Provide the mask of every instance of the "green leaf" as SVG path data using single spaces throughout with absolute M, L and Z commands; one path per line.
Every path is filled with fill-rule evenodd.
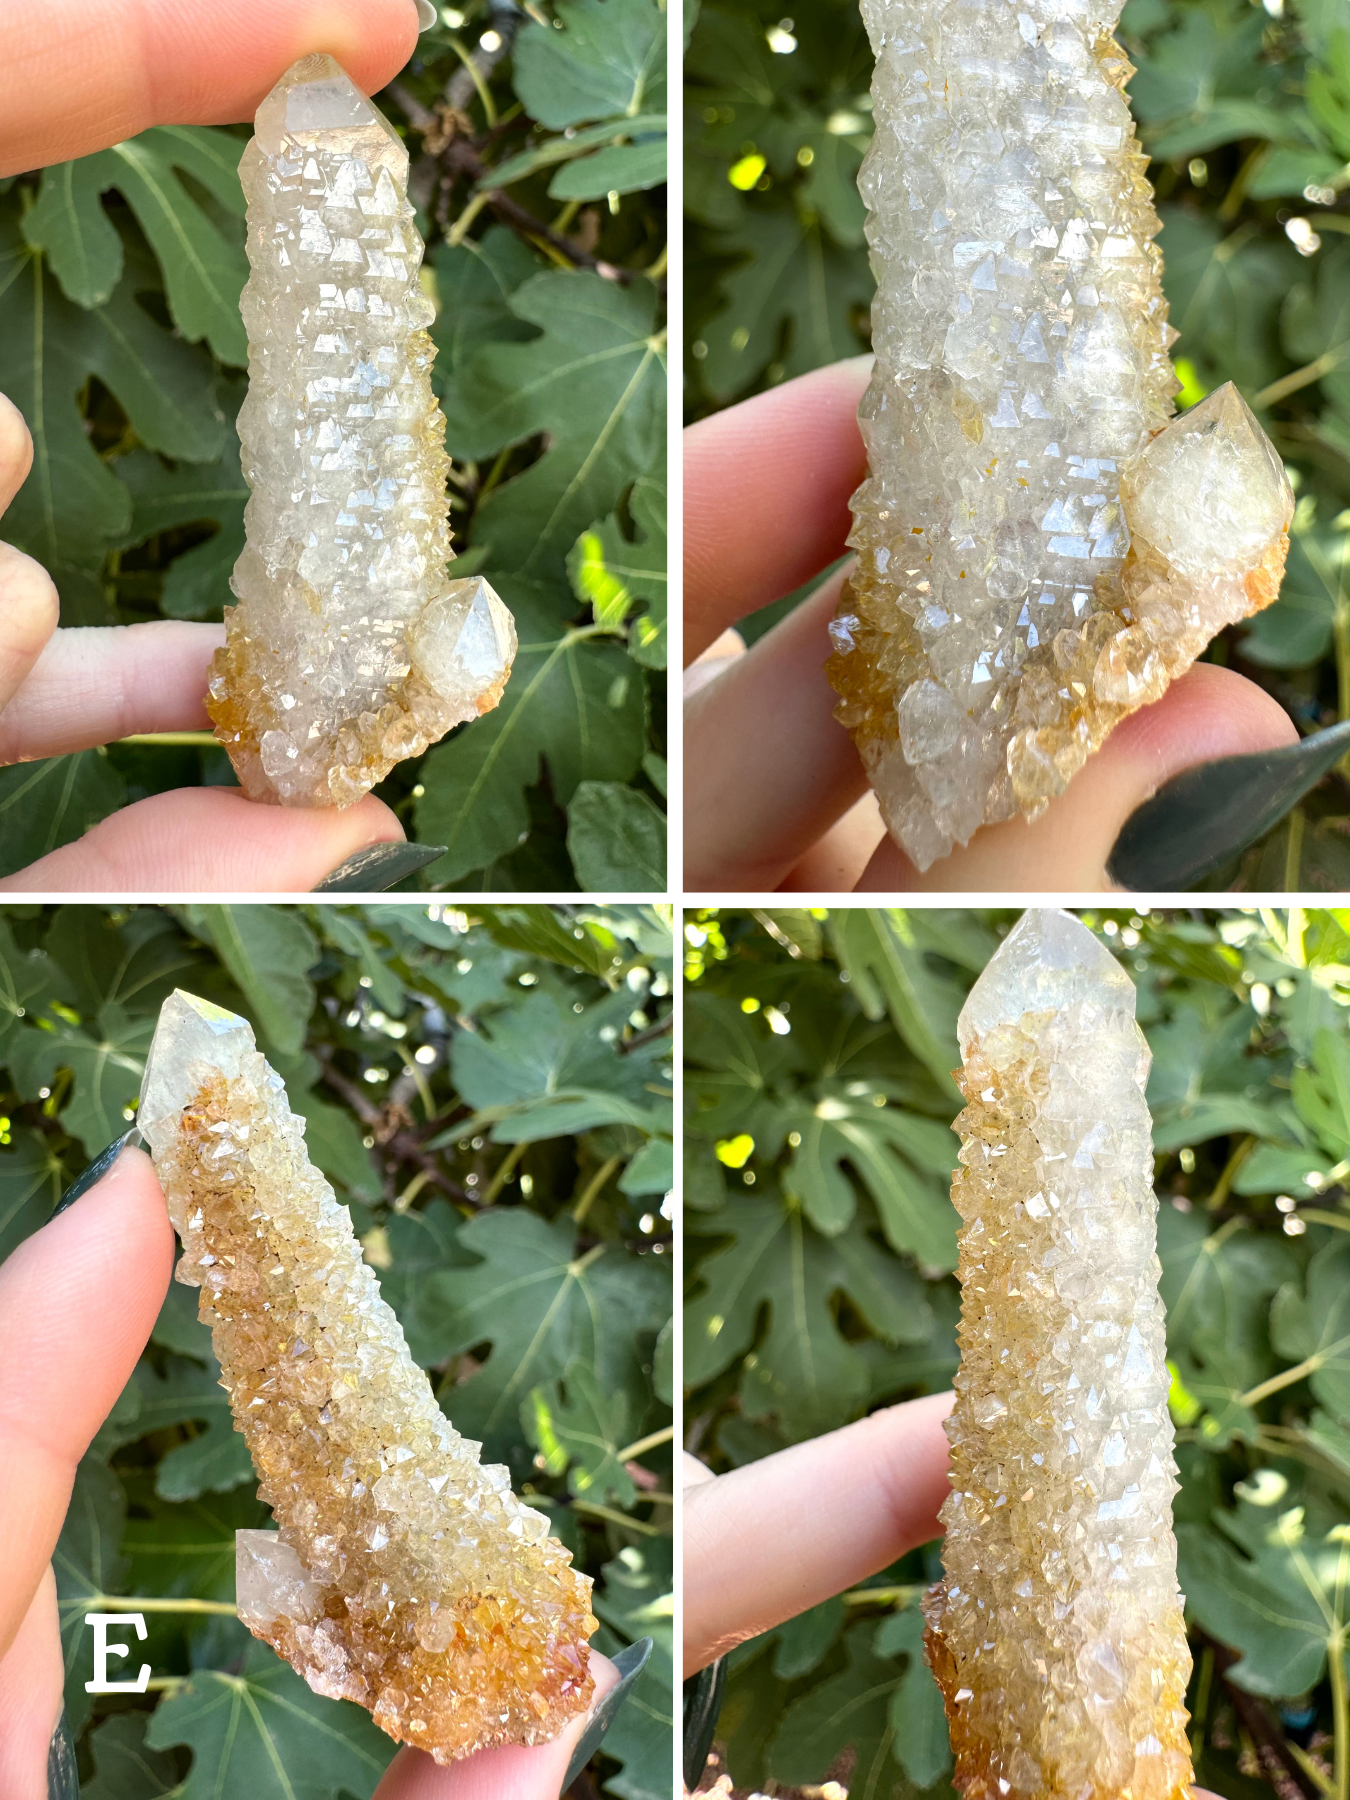
M 932 1135 L 945 1139 L 948 1181 L 955 1164 L 957 1139 L 929 1121 L 912 1119 L 870 1103 L 828 1095 L 814 1106 L 791 1113 L 792 1127 L 801 1140 L 784 1181 L 786 1191 L 800 1198 L 808 1217 L 818 1230 L 832 1236 L 849 1224 L 855 1212 L 854 1189 L 842 1166 L 847 1162 L 870 1191 L 888 1239 L 895 1250 L 913 1255 L 926 1269 L 947 1270 L 957 1266 L 956 1217 L 947 1189 L 918 1171 L 904 1153 Z
M 578 785 L 568 806 L 567 848 L 581 885 L 586 891 L 617 892 L 662 892 L 666 886 L 666 818 L 645 795 L 617 782 L 586 780 Z
M 621 1771 L 604 1779 L 604 1790 L 624 1800 L 668 1800 L 673 1753 L 673 1690 L 674 1686 L 672 1545 L 670 1539 L 648 1539 L 640 1546 L 628 1546 L 604 1567 L 593 1607 L 602 1621 L 631 1642 L 641 1637 L 652 1637 L 653 1648 L 648 1662 L 602 1745 L 602 1755 L 621 1764 Z
M 316 1696 L 293 1669 L 264 1645 L 253 1642 L 237 1675 L 209 1670 L 195 1670 L 186 1683 L 160 1701 L 145 1738 L 153 1750 L 185 1745 L 193 1752 L 192 1766 L 181 1790 L 182 1800 L 218 1800 L 222 1792 L 249 1796 L 251 1800 L 329 1800 L 340 1791 L 368 1800 L 395 1749 L 361 1707 Z
M 650 1138 L 630 1160 L 619 1182 L 620 1192 L 636 1197 L 657 1194 L 665 1194 L 673 1190 L 675 1184 L 674 1147 L 671 1141 L 665 1138 Z
M 65 1674 L 64 1701 L 67 1722 L 74 1737 L 79 1738 L 92 1709 L 92 1698 L 85 1690 L 85 1682 L 92 1678 L 92 1635 L 85 1631 L 84 1614 L 97 1609 L 103 1596 L 123 1594 L 126 1563 L 119 1550 L 127 1500 L 119 1478 L 91 1453 L 77 1467 L 71 1499 L 53 1557 Z
M 627 484 L 656 463 L 664 447 L 665 337 L 654 328 L 655 288 L 643 279 L 623 287 L 586 272 L 537 274 L 514 291 L 509 302 L 517 317 L 541 328 L 529 343 L 487 344 L 470 354 L 448 380 L 444 401 L 452 454 L 476 460 L 543 433 L 548 447 L 534 463 L 487 495 L 475 514 L 473 544 L 486 547 L 491 569 L 545 577 L 562 574 L 567 553 L 582 531 L 615 508 Z M 598 9 L 614 0 L 589 0 Z
M 113 1001 L 102 1007 L 89 1029 L 61 1021 L 50 1030 L 24 1029 L 15 1040 L 9 1062 L 16 1085 L 26 1098 L 37 1099 L 41 1088 L 53 1086 L 58 1069 L 69 1068 L 75 1079 L 60 1113 L 63 1125 L 93 1155 L 126 1132 L 129 1112 L 138 1095 L 154 1021 L 130 1016 L 120 1004 Z
M 831 1240 L 817 1236 L 797 1211 L 768 1200 L 741 1200 L 712 1217 L 710 1226 L 730 1243 L 699 1260 L 694 1273 L 700 1286 L 685 1312 L 685 1383 L 695 1387 L 719 1374 L 753 1347 L 742 1368 L 740 1390 L 743 1410 L 751 1418 L 777 1417 L 790 1437 L 802 1438 L 841 1422 L 860 1407 L 867 1389 L 867 1368 L 857 1350 L 842 1336 L 830 1303 L 835 1293 L 846 1293 L 875 1333 L 895 1342 L 927 1333 L 928 1321 L 915 1303 L 914 1277 L 900 1265 L 880 1258 L 859 1226 Z M 759 1335 L 760 1309 L 767 1309 L 767 1328 Z
M 474 1259 L 456 1243 L 460 1220 L 446 1200 L 438 1197 L 419 1210 L 389 1213 L 385 1228 L 394 1265 L 380 1274 L 381 1296 L 392 1306 L 407 1337 L 410 1352 L 418 1363 L 427 1368 L 443 1358 L 443 1336 L 437 1296 L 431 1278 L 443 1270 L 455 1266 L 473 1266 Z
M 94 1778 L 80 1787 L 81 1800 L 159 1800 L 172 1795 L 179 1785 L 174 1758 L 146 1748 L 145 1735 L 150 1720 L 145 1713 L 134 1711 L 109 1715 L 91 1732 L 88 1740 L 95 1770 Z
M 123 243 L 100 203 L 100 188 L 93 172 L 98 158 L 85 158 L 52 165 L 43 170 L 38 198 L 22 220 L 23 235 L 30 246 L 47 252 L 52 270 L 67 298 L 87 309 L 106 302 L 121 276 L 123 265 Z
M 41 1134 L 30 1130 L 15 1131 L 12 1142 L 0 1152 L 0 1262 L 50 1218 L 67 1178 L 62 1162 Z
M 1297 1365 L 1311 1364 L 1308 1377 L 1313 1395 L 1339 1419 L 1350 1422 L 1350 1242 L 1338 1234 L 1315 1255 L 1308 1267 L 1304 1296 L 1295 1288 L 1281 1289 L 1272 1313 L 1272 1337 L 1278 1353 Z
M 873 1649 L 874 1626 L 864 1623 L 853 1626 L 844 1637 L 849 1666 L 796 1699 L 785 1711 L 769 1751 L 769 1764 L 777 1780 L 795 1786 L 822 1781 L 840 1753 L 851 1748 L 856 1757 L 850 1777 L 850 1793 L 859 1789 L 878 1800 L 908 1800 L 909 1788 L 895 1759 L 896 1732 L 890 1716 L 894 1693 L 901 1678 L 893 1662 L 881 1660 Z
M 117 462 L 117 473 L 132 494 L 133 514 L 126 536 L 131 547 L 154 535 L 185 524 L 214 523 L 218 528 L 213 535 L 173 558 L 165 576 L 160 601 L 162 613 L 175 618 L 219 618 L 222 608 L 231 602 L 228 580 L 244 543 L 244 508 L 250 493 L 240 470 L 238 435 L 230 428 L 218 459 L 171 466 L 147 450 L 137 450 Z
M 598 125 L 575 131 L 569 136 L 545 138 L 529 149 L 508 157 L 496 164 L 479 180 L 478 191 L 492 191 L 574 158 L 594 149 L 636 137 L 664 136 L 668 124 L 665 113 L 643 113 L 630 118 L 608 120 Z
M 458 1429 L 485 1442 L 488 1457 L 498 1457 L 518 1438 L 520 1405 L 533 1388 L 559 1377 L 578 1359 L 593 1367 L 608 1392 L 641 1387 L 640 1342 L 657 1334 L 668 1311 L 668 1281 L 663 1271 L 646 1262 L 623 1257 L 604 1244 L 580 1255 L 575 1250 L 575 1228 L 565 1216 L 551 1223 L 519 1208 L 482 1213 L 464 1223 L 458 1235 L 458 1246 L 482 1259 L 472 1267 L 433 1274 L 427 1285 L 440 1308 L 440 1359 L 487 1342 L 493 1347 L 481 1371 L 443 1396 Z
M 241 1529 L 267 1528 L 270 1512 L 250 1491 L 238 1485 L 232 1492 L 195 1498 L 179 1504 L 153 1506 L 152 1516 L 128 1519 L 121 1543 L 129 1563 L 127 1581 L 131 1592 L 162 1596 L 234 1601 L 235 1595 L 235 1533 Z
M 819 221 L 778 205 L 749 209 L 737 234 L 726 243 L 727 250 L 747 258 L 720 283 L 726 304 L 701 331 L 707 353 L 700 363 L 700 376 L 714 398 L 724 401 L 758 379 L 775 359 L 787 379 L 858 353 L 863 348 L 852 318 L 872 300 L 873 284 L 863 249 L 842 249 L 821 228 Z M 786 353 L 779 354 L 786 333 Z
M 574 592 L 593 607 L 597 624 L 613 630 L 628 620 L 638 602 L 647 601 L 649 610 L 632 619 L 629 631 L 629 653 L 647 668 L 666 667 L 667 529 L 665 477 L 641 475 L 630 490 L 628 506 L 637 534 L 630 543 L 615 514 L 584 532 L 570 551 L 566 564 Z
M 118 1004 L 131 1013 L 156 1016 L 164 1000 L 177 987 L 198 981 L 207 973 L 199 955 L 183 938 L 171 917 L 156 908 L 138 909 L 127 916 L 78 904 L 59 908 L 45 937 L 45 948 L 62 972 L 67 997 L 84 1016 L 96 1015 L 104 1005 Z
M 608 146 L 576 160 L 564 164 L 553 177 L 548 190 L 551 198 L 565 200 L 592 200 L 604 198 L 609 193 L 623 194 L 656 187 L 664 183 L 667 177 L 668 141 L 664 133 L 629 144 Z
M 568 1487 L 572 1495 L 602 1502 L 611 1496 L 621 1508 L 631 1505 L 637 1497 L 637 1488 L 616 1452 L 630 1441 L 631 1413 L 624 1391 L 607 1391 L 584 1360 L 572 1362 L 560 1382 L 536 1387 L 522 1404 L 522 1420 L 528 1439 L 546 1456 L 550 1474 L 568 1473 Z
M 1297 365 L 1319 362 L 1325 369 L 1320 382 L 1329 400 L 1342 411 L 1350 411 L 1350 277 L 1350 243 L 1338 242 L 1328 246 L 1319 258 L 1315 285 L 1300 282 L 1289 296 L 1282 317 L 1282 332 L 1286 349 Z
M 952 1761 L 947 1723 L 942 1695 L 923 1654 L 923 1620 L 916 1607 L 892 1614 L 877 1627 L 873 1648 L 879 1658 L 904 1653 L 908 1659 L 905 1672 L 892 1695 L 889 1718 L 895 1734 L 893 1754 L 919 1788 L 928 1788 L 950 1769 Z
M 383 1181 L 364 1142 L 364 1132 L 348 1111 L 288 1084 L 288 1099 L 292 1110 L 306 1121 L 305 1141 L 310 1157 L 339 1190 L 373 1202 L 383 1197 Z
M 1314 1042 L 1312 1067 L 1295 1070 L 1291 1089 L 1295 1107 L 1301 1120 L 1315 1134 L 1327 1154 L 1339 1162 L 1350 1150 L 1350 1047 L 1340 1033 L 1323 1028 L 1317 1032 Z
M 39 858 L 81 837 L 88 829 L 125 803 L 125 783 L 102 751 L 84 751 L 71 755 L 23 763 L 0 769 L 0 874 L 12 875 Z
M 921 1062 L 933 1073 L 945 1093 L 956 1093 L 950 1073 L 961 1064 L 956 1038 L 956 1020 L 963 994 L 941 981 L 928 966 L 905 913 L 900 910 L 832 909 L 828 927 L 839 964 L 848 973 L 855 996 L 869 1018 L 878 1018 L 887 1011 L 898 1032 Z
M 0 1054 L 11 1037 L 20 1021 L 31 1013 L 40 1014 L 45 1010 L 44 1001 L 71 999 L 71 989 L 61 969 L 44 950 L 35 948 L 22 952 L 16 944 L 7 922 L 0 915 Z
M 197 1499 L 205 1492 L 224 1492 L 254 1479 L 254 1471 L 243 1437 L 235 1429 L 227 1394 L 220 1382 L 220 1368 L 212 1354 L 204 1367 L 196 1361 L 169 1355 L 162 1376 L 143 1358 L 133 1378 L 138 1402 L 121 1424 L 114 1420 L 104 1426 L 95 1442 L 106 1455 L 153 1432 L 192 1423 L 202 1426 L 200 1432 L 168 1450 L 156 1466 L 155 1491 L 162 1499 L 174 1501 Z
M 500 706 L 432 751 L 423 762 L 420 779 L 426 791 L 416 804 L 417 834 L 422 841 L 447 845 L 447 853 L 425 872 L 430 883 L 442 888 L 515 849 L 528 836 L 529 816 L 524 790 L 538 780 L 544 765 L 554 799 L 565 807 L 584 780 L 631 779 L 639 766 L 645 742 L 645 703 L 641 675 L 619 647 L 589 640 L 575 629 L 556 639 L 525 644 L 520 652 Z
M 513 85 L 528 114 L 539 123 L 558 130 L 587 121 L 660 110 L 665 98 L 665 19 L 662 11 L 643 0 L 557 0 L 555 11 L 561 30 L 540 21 L 528 23 L 516 38 L 513 54 Z
M 183 918 L 195 935 L 215 949 L 241 991 L 264 1041 L 279 1051 L 293 1055 L 301 1049 L 314 1001 L 314 988 L 306 973 L 318 958 L 318 945 L 308 926 L 296 912 L 282 907 L 193 904 L 183 907 Z
M 1350 1533 L 1338 1525 L 1320 1542 L 1305 1537 L 1301 1508 L 1271 1517 L 1271 1509 L 1245 1503 L 1238 1512 L 1215 1515 L 1229 1542 L 1210 1527 L 1183 1523 L 1177 1530 L 1179 1574 L 1190 1614 L 1214 1637 L 1242 1653 L 1242 1659 L 1230 1672 L 1230 1678 L 1250 1692 L 1277 1697 L 1293 1697 L 1312 1689 L 1324 1675 L 1329 1646 L 1344 1656 L 1345 1605 L 1350 1586 Z

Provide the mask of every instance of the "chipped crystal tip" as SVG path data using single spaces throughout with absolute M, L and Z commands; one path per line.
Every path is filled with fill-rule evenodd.
M 227 639 L 210 668 L 208 709 L 246 793 L 253 799 L 303 806 L 349 806 L 401 761 L 499 703 L 517 648 L 512 615 L 483 577 L 451 578 L 444 421 L 431 388 L 433 306 L 420 287 L 421 242 L 406 194 L 408 152 L 395 131 L 330 56 L 315 54 L 294 64 L 263 102 L 239 168 L 248 203 L 248 250 L 252 272 L 240 303 L 249 336 L 249 391 L 239 416 L 243 472 L 252 492 L 246 510 L 247 541 L 230 582 L 239 603 L 226 613 Z
M 949 1423 L 952 1492 L 942 1507 L 944 1579 L 924 1598 L 925 1649 L 943 1694 L 955 1760 L 954 1786 L 969 1800 L 1187 1800 L 1192 1779 L 1185 1698 L 1191 1666 L 1178 1590 L 1171 1508 L 1176 1482 L 1152 1180 L 1151 1122 L 1144 1096 L 1150 1053 L 1135 1020 L 1133 983 L 1103 945 L 1071 914 L 1027 912 L 976 982 L 961 1018 L 962 1147 L 951 1196 L 960 1215 L 961 1357 Z
M 1125 715 L 1159 697 L 1222 628 L 1269 604 L 1278 594 L 1294 501 L 1277 453 L 1231 383 L 1169 425 L 1175 391 L 1156 237 L 1159 227 L 1123 89 L 1131 68 L 1108 34 L 1119 4 L 1073 10 L 1056 4 L 934 9 L 924 0 L 861 0 L 876 59 L 873 138 L 859 176 L 877 290 L 873 306 L 874 376 L 859 409 L 870 473 L 853 498 L 856 566 L 831 629 L 830 679 L 891 833 L 922 870 L 990 822 L 1040 813 Z
M 244 1624 L 288 1659 L 316 1692 L 366 1706 L 383 1731 L 446 1762 L 489 1744 L 545 1742 L 589 1704 L 590 1579 L 577 1572 L 542 1514 L 514 1497 L 506 1469 L 480 1463 L 479 1444 L 463 1439 L 442 1413 L 355 1239 L 349 1214 L 305 1153 L 304 1120 L 291 1113 L 280 1078 L 259 1053 L 248 1021 L 180 990 L 162 1008 L 145 1073 L 140 1117 L 183 1249 L 176 1279 L 200 1289 L 199 1316 L 209 1325 L 236 1428 L 243 1434 L 279 1529 L 236 1534 L 237 1605 Z

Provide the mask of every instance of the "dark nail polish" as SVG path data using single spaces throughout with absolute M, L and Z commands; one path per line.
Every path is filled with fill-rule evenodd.
M 79 1800 L 79 1776 L 75 1747 L 63 1709 L 50 1741 L 47 1772 L 48 1800 Z
M 360 892 L 385 890 L 430 864 L 445 854 L 445 848 L 415 843 L 394 843 L 373 846 L 357 853 L 339 865 L 315 888 L 314 892 Z
M 593 1756 L 640 1676 L 650 1656 L 654 1642 L 648 1636 L 626 1647 L 611 1659 L 620 1672 L 621 1680 L 597 1706 L 586 1730 L 575 1749 L 559 1793 L 564 1794 Z
M 111 1168 L 122 1150 L 133 1136 L 139 1135 L 138 1127 L 133 1125 L 129 1130 L 109 1145 L 92 1160 L 63 1195 L 53 1212 L 53 1217 L 64 1211 L 93 1187 Z
M 1181 772 L 1134 811 L 1126 821 L 1108 858 L 1107 873 L 1121 888 L 1144 892 L 1182 890 L 1221 867 L 1267 832 L 1350 750 L 1350 721 L 1342 722 L 1287 748 L 1217 759 Z
M 704 1668 L 683 1684 L 683 1739 L 682 1754 L 685 1785 L 692 1793 L 703 1774 L 712 1745 L 725 1689 L 727 1669 L 725 1657 Z

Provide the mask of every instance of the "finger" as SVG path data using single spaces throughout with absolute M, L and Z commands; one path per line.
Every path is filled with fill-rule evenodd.
M 250 802 L 234 789 L 200 788 L 155 794 L 106 817 L 82 837 L 0 881 L 0 892 L 115 893 L 120 896 L 192 893 L 306 893 L 347 858 L 376 843 L 405 841 L 397 816 L 380 800 L 369 794 L 349 809 L 284 808 Z
M 373 1800 L 557 1800 L 574 1750 L 584 1733 L 595 1705 L 619 1683 L 619 1672 L 613 1663 L 592 1649 L 589 1661 L 596 1687 L 590 1710 L 571 1721 L 558 1737 L 545 1744 L 531 1747 L 505 1746 L 479 1752 L 448 1766 L 439 1766 L 426 1753 L 406 1748 L 395 1757 L 376 1791 Z
M 851 522 L 848 499 L 866 473 L 865 453 L 856 418 L 858 403 L 870 377 L 871 357 L 858 357 L 808 374 L 689 427 L 684 435 L 685 657 L 692 660 L 725 629 L 751 612 L 801 586 L 843 554 Z
M 826 628 L 836 606 L 845 571 L 841 570 L 685 704 L 685 887 L 693 891 L 771 891 L 866 788 L 866 779 L 850 737 L 832 716 L 837 701 L 823 670 L 829 644 Z
M 852 892 L 877 849 L 886 837 L 886 830 L 874 795 L 869 789 L 806 853 L 779 885 L 779 891 L 816 892 Z
M 41 1574 L 38 1588 L 7 1654 L 0 1658 L 0 1793 L 8 1800 L 47 1800 L 47 1767 L 49 1743 L 61 1711 L 64 1676 L 54 1575 L 50 1563 Z
M 32 439 L 24 416 L 8 395 L 0 394 L 0 513 L 5 512 L 30 472 L 33 458 Z
M 5 1654 L 29 1608 L 51 1556 L 69 1501 L 76 1466 L 130 1376 L 151 1332 L 170 1280 L 174 1240 L 162 1191 L 146 1154 L 127 1147 L 101 1181 L 17 1248 L 0 1269 L 0 1516 L 6 1523 L 0 1539 L 0 1656 Z
M 9 727 L 9 709 L 43 655 L 56 630 L 59 614 L 59 599 L 54 584 L 42 564 L 10 545 L 0 542 L 0 710 L 0 743 Z
M 157 123 L 219 124 L 249 120 L 280 75 L 298 58 L 317 50 L 333 54 L 364 93 L 383 87 L 406 62 L 416 41 L 419 20 L 412 0 L 135 0 L 10 0 L 5 17 L 6 104 L 0 117 L 0 176 L 80 156 L 119 142 Z
M 1157 702 L 1127 717 L 1034 825 L 1021 818 L 980 830 L 970 843 L 920 874 L 890 839 L 882 843 L 858 885 L 860 891 L 1110 891 L 1113 885 L 1104 871 L 1112 847 L 1128 815 L 1175 773 L 1209 759 L 1282 746 L 1298 739 L 1295 727 L 1278 703 L 1248 679 L 1214 664 L 1196 664 Z
M 0 763 L 54 756 L 101 745 L 131 734 L 211 728 L 204 706 L 208 666 L 216 647 L 224 641 L 224 626 L 175 621 L 158 621 L 129 626 L 64 629 L 51 635 L 26 680 L 0 718 Z M 0 597 L 4 589 L 4 563 L 0 559 Z
M 745 1640 L 805 1610 L 880 1569 L 942 1530 L 936 1514 L 948 1491 L 948 1445 L 942 1426 L 955 1397 L 947 1392 L 891 1407 L 860 1421 L 684 1491 L 684 1673 L 686 1678 Z

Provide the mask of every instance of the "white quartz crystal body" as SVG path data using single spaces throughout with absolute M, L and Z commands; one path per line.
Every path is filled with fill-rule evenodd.
M 960 1019 L 963 1142 L 952 1196 L 960 1214 L 961 1362 L 949 1424 L 953 1491 L 942 1508 L 944 1581 L 925 1599 L 926 1646 L 946 1702 L 960 1792 L 972 1800 L 1183 1800 L 1191 1780 L 1184 1699 L 1191 1666 L 1178 1590 L 1171 1506 L 1177 1488 L 1156 1238 L 1150 1115 L 1143 1095 L 1151 1056 L 1135 1020 L 1135 989 L 1121 966 L 1079 921 L 1062 911 L 1028 911 L 973 988 Z
M 446 1762 L 489 1744 L 545 1742 L 587 1705 L 593 1686 L 588 1666 L 591 1579 L 578 1573 L 543 1515 L 514 1496 L 506 1467 L 481 1464 L 479 1443 L 464 1439 L 442 1412 L 354 1235 L 350 1215 L 305 1153 L 304 1120 L 291 1112 L 281 1078 L 258 1051 L 248 1021 L 181 990 L 165 1001 L 147 1062 L 139 1117 L 183 1248 L 175 1278 L 198 1289 L 237 1431 L 242 1432 L 279 1530 L 236 1534 L 237 1605 L 242 1622 L 292 1663 L 316 1692 L 364 1705 L 384 1731 Z
M 1119 0 L 862 0 L 875 57 L 873 139 L 859 176 L 877 291 L 872 313 L 875 371 L 859 412 L 871 472 L 853 499 L 858 560 L 834 623 L 830 675 L 891 832 L 922 869 L 988 822 L 1041 812 L 1125 713 L 1158 697 L 1219 629 L 1270 602 L 1277 594 L 1293 500 L 1279 460 L 1235 390 L 1224 388 L 1168 430 L 1175 390 L 1152 197 L 1123 89 L 1131 68 L 1111 36 Z M 1164 514 L 1180 526 L 1179 561 L 1143 529 Z M 1161 504 L 1135 516 L 1131 490 L 1147 480 Z
M 430 385 L 433 307 L 418 280 L 423 248 L 406 195 L 408 153 L 395 132 L 331 57 L 315 54 L 294 65 L 263 102 L 239 169 L 248 204 L 248 251 L 252 272 L 240 303 L 249 339 L 249 391 L 239 416 L 243 472 L 252 492 L 245 511 L 247 542 L 230 581 L 239 604 L 227 613 L 227 641 L 211 667 L 208 708 L 248 796 L 287 805 L 346 806 L 403 760 L 499 702 L 517 646 L 511 613 L 481 577 L 451 580 L 444 420 Z

